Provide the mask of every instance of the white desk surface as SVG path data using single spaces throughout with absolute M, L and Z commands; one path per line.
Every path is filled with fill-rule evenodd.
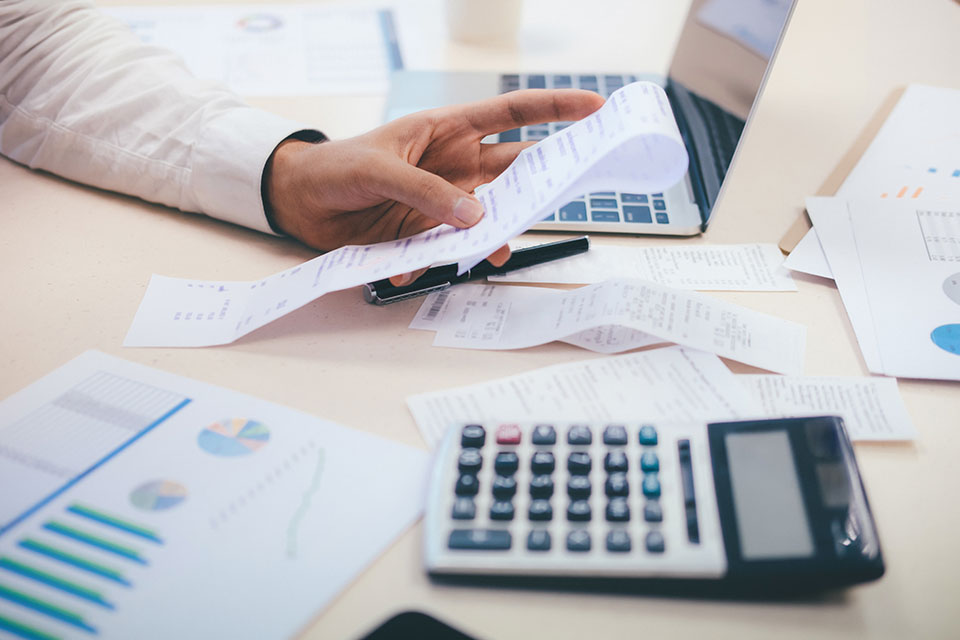
M 218 279 L 256 279 L 314 256 L 313 252 L 292 242 L 77 185 L 0 159 L 0 319 L 0 397 L 5 397 L 89 348 L 242 391 L 418 447 L 424 446 L 403 401 L 409 394 L 478 382 L 539 367 L 598 356 L 560 343 L 510 353 L 432 349 L 430 334 L 406 330 L 418 300 L 378 309 L 363 303 L 357 289 L 331 294 L 227 347 L 200 349 L 124 349 L 120 345 L 151 274 Z M 888 574 L 878 582 L 813 602 L 755 603 L 447 587 L 431 584 L 420 567 L 420 525 L 410 530 L 305 629 L 304 638 L 352 638 L 395 611 L 412 608 L 428 611 L 475 635 L 489 638 L 687 636 L 728 637 L 956 637 L 960 632 L 960 554 L 957 549 L 960 442 L 960 387 L 955 383 L 901 381 L 901 392 L 921 437 L 913 444 L 857 444 L 857 453 L 884 547 Z M 635 244 L 776 242 L 800 213 L 805 195 L 833 194 L 906 84 L 915 82 L 960 88 L 960 5 L 954 0 L 801 0 L 728 191 L 706 236 L 682 240 L 635 238 Z M 624 46 L 618 36 L 634 25 L 662 22 L 666 40 L 684 13 L 675 0 L 613 1 L 527 0 L 522 46 L 493 50 L 445 43 L 436 4 L 403 0 L 399 5 L 420 11 L 429 40 L 407 57 L 409 67 L 465 69 L 588 70 L 625 69 L 624 60 L 665 64 L 647 37 Z M 807 375 L 867 375 L 834 284 L 811 277 L 799 280 L 799 293 L 729 293 L 720 296 L 758 310 L 802 322 L 808 326 Z M 352 135 L 379 123 L 383 97 L 258 99 L 256 104 L 317 126 L 333 137 Z M 549 15 L 549 26 L 532 27 L 533 14 Z M 575 27 L 584 28 L 587 40 L 574 38 Z

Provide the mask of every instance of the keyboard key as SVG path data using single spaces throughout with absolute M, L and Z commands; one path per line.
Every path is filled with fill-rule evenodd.
M 606 454 L 604 460 L 604 469 L 608 472 L 626 472 L 628 469 L 628 459 L 626 453 L 622 451 L 613 451 Z
M 521 443 L 521 430 L 518 424 L 503 424 L 498 427 L 496 434 L 496 442 L 500 444 L 516 445 Z
M 590 504 L 587 500 L 574 500 L 570 502 L 567 511 L 567 519 L 570 521 L 576 521 L 581 522 L 590 520 L 592 515 Z
M 616 198 L 590 198 L 590 207 L 596 208 L 617 209 L 618 205 Z
M 662 211 L 666 210 L 666 205 L 664 200 L 656 199 L 653 202 L 654 210 L 658 211 Z
M 624 205 L 622 208 L 624 221 L 632 223 L 648 223 L 652 222 L 652 215 L 649 206 L 641 205 Z
M 514 506 L 512 502 L 508 500 L 497 500 L 492 503 L 490 510 L 490 520 L 503 521 L 513 520 L 515 512 Z
M 531 471 L 535 474 L 549 474 L 553 472 L 555 468 L 555 458 L 552 452 L 536 451 L 531 458 Z
M 459 520 L 471 520 L 475 518 L 476 510 L 475 504 L 473 499 L 469 497 L 458 497 L 454 503 L 452 511 L 452 518 Z
M 499 142 L 517 142 L 521 141 L 521 130 L 518 128 L 501 132 L 499 135 Z
M 527 549 L 531 551 L 549 551 L 551 547 L 551 537 L 549 531 L 543 530 L 532 530 L 529 534 L 527 540 Z
M 606 539 L 606 546 L 608 551 L 613 552 L 629 552 L 631 549 L 631 539 L 629 534 L 626 530 L 618 529 L 609 532 Z
M 658 443 L 657 430 L 651 425 L 642 425 L 638 433 L 639 444 L 646 446 L 654 446 Z
M 519 466 L 519 458 L 516 452 L 509 451 L 504 452 L 499 452 L 495 459 L 494 468 L 498 474 L 509 476 L 516 472 Z
M 656 498 L 660 496 L 661 492 L 661 488 L 657 474 L 645 474 L 642 483 L 642 489 L 643 495 L 649 498 Z
M 450 535 L 448 545 L 449 549 L 466 550 L 509 550 L 512 542 L 511 532 L 504 530 L 482 529 L 454 529 Z
M 553 514 L 552 507 L 548 499 L 535 499 L 530 502 L 528 513 L 528 516 L 531 521 L 551 521 Z
M 492 490 L 493 495 L 499 499 L 510 499 L 516 494 L 517 488 L 517 484 L 516 479 L 512 476 L 499 475 L 494 478 Z
M 519 89 L 520 87 L 520 79 L 519 75 L 515 74 L 504 74 L 501 79 L 501 84 L 504 92 Z
M 623 497 L 614 497 L 607 503 L 605 514 L 606 520 L 610 522 L 626 522 L 630 520 L 630 509 L 627 499 Z
M 588 531 L 581 529 L 577 529 L 569 533 L 567 537 L 567 550 L 574 552 L 586 552 L 591 550 L 591 539 Z
M 541 89 L 546 87 L 546 76 L 539 74 L 534 75 L 529 75 L 527 78 L 527 87 L 532 89 L 535 88 L 541 88 Z
M 546 216 L 543 220 L 544 221 L 554 221 L 556 220 L 556 216 L 555 212 L 551 212 L 550 215 Z
M 612 197 L 616 195 L 616 193 L 612 191 L 601 191 L 599 192 L 593 192 L 589 195 L 594 196 L 607 196 Z
M 532 443 L 536 445 L 552 445 L 556 443 L 556 433 L 555 428 L 551 425 L 542 424 L 535 426 L 532 435 Z
M 569 75 L 554 75 L 553 78 L 553 88 L 568 88 L 572 87 L 572 77 Z
M 648 196 L 644 194 L 621 193 L 620 197 L 621 201 L 625 203 L 640 203 L 644 204 L 648 203 Z
M 665 541 L 661 532 L 655 530 L 647 533 L 645 540 L 645 543 L 647 551 L 653 553 L 662 553 L 665 549 Z
M 567 492 L 570 498 L 575 500 L 588 498 L 592 490 L 591 482 L 588 476 L 581 475 L 570 476 L 567 485 Z
M 534 498 L 548 498 L 553 495 L 554 487 L 554 483 L 552 477 L 549 475 L 534 475 L 531 479 L 529 493 Z
M 648 522 L 661 522 L 663 519 L 663 515 L 661 503 L 656 500 L 647 500 L 644 506 L 644 520 Z
M 646 451 L 641 456 L 640 463 L 641 470 L 645 472 L 655 472 L 659 471 L 659 460 L 657 454 L 653 451 Z
M 653 192 L 652 197 L 657 198 L 664 198 L 663 193 L 654 193 Z
M 594 91 L 598 91 L 599 87 L 598 82 L 598 78 L 594 75 L 580 75 L 578 79 L 579 88 Z
M 573 201 L 560 208 L 559 213 L 559 219 L 562 221 L 583 221 L 587 220 L 586 203 L 581 201 Z
M 476 476 L 471 474 L 461 474 L 458 479 L 455 488 L 456 495 L 461 496 L 469 496 L 476 495 L 479 490 L 479 482 Z
M 591 459 L 589 453 L 583 452 L 574 452 L 569 455 L 567 462 L 567 469 L 571 474 L 578 475 L 584 475 L 590 472 L 592 465 Z
M 664 212 L 656 212 L 656 220 L 658 224 L 665 224 L 669 223 L 668 215 Z
M 482 448 L 485 442 L 485 429 L 480 425 L 474 424 L 464 426 L 461 433 L 461 446 L 465 448 Z
M 593 222 L 620 222 L 620 213 L 616 210 L 592 209 L 590 217 Z
M 603 443 L 606 445 L 626 445 L 628 437 L 625 426 L 621 425 L 609 425 L 604 429 L 603 436 Z
M 612 84 L 613 85 L 623 86 L 624 80 L 622 76 L 618 75 L 604 75 L 604 81 L 609 88 Z
M 482 457 L 480 453 L 477 449 L 465 449 L 460 452 L 458 459 L 458 470 L 464 473 L 476 474 L 482 468 Z
M 592 432 L 588 426 L 580 425 L 574 425 L 568 430 L 567 439 L 568 444 L 573 445 L 590 445 L 592 442 Z
M 608 475 L 605 484 L 605 494 L 610 497 L 619 496 L 625 496 L 629 495 L 629 484 L 626 473 L 620 472 L 616 472 Z
M 534 128 L 528 127 L 526 133 L 526 140 L 533 140 L 537 141 L 541 140 L 545 138 L 549 135 L 549 129 L 544 127 L 540 127 Z

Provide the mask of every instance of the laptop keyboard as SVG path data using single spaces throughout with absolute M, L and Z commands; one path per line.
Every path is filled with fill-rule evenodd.
M 590 223 L 620 223 L 626 232 L 632 224 L 668 224 L 670 220 L 667 202 L 662 193 L 646 194 L 618 192 L 595 192 L 574 200 L 544 218 L 543 222 L 576 224 L 583 223 L 588 230 Z M 633 75 L 585 74 L 509 74 L 501 76 L 501 93 L 528 88 L 576 88 L 594 91 L 606 97 L 625 85 L 638 79 Z M 503 132 L 499 136 L 499 142 L 522 141 L 538 141 L 569 126 L 571 122 L 556 122 L 547 124 L 528 126 Z

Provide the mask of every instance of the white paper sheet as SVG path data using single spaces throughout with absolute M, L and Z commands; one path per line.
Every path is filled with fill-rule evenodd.
M 955 210 L 925 208 L 911 203 L 885 203 L 881 206 L 854 201 L 850 206 L 850 219 L 855 233 L 860 264 L 884 374 L 902 377 L 960 380 L 960 297 L 957 284 L 960 280 L 960 206 Z
M 908 200 L 924 206 L 940 207 L 949 203 L 960 203 L 960 121 L 955 114 L 960 113 L 960 90 L 914 84 L 908 87 L 859 161 L 838 191 L 837 197 L 851 199 Z M 798 243 L 799 255 L 788 257 L 785 266 L 793 270 L 829 277 L 830 271 L 822 252 L 818 252 L 814 228 Z
M 492 285 L 461 285 L 446 299 L 445 308 L 434 314 L 438 293 L 425 301 L 412 326 L 425 329 L 425 319 L 433 312 L 433 329 L 437 332 L 434 346 L 480 349 L 517 349 L 563 340 L 604 353 L 618 352 L 657 342 L 671 342 L 706 351 L 775 372 L 798 373 L 802 372 L 806 327 L 704 295 L 637 280 L 611 280 L 569 291 L 539 288 Z
M 97 596 L 78 597 L 42 580 L 0 567 L 4 585 L 72 612 L 80 623 L 74 625 L 0 599 L 0 614 L 56 637 L 163 638 L 289 638 L 298 631 L 420 515 L 429 467 L 426 453 L 239 393 L 133 364 L 96 352 L 88 352 L 0 404 L 0 556 L 88 588 Z M 25 547 L 32 541 L 62 550 L 115 571 L 112 579 Z M 133 550 L 135 556 L 123 556 L 55 530 L 61 524 Z M 104 514 L 138 529 L 107 523 L 90 515 Z
M 629 84 L 613 94 L 599 111 L 523 151 L 503 174 L 476 192 L 485 209 L 485 217 L 473 228 L 460 230 L 444 225 L 409 238 L 372 245 L 344 247 L 257 282 L 214 282 L 153 276 L 125 340 L 125 346 L 205 346 L 229 343 L 329 292 L 355 286 L 443 262 L 458 262 L 461 272 L 471 268 L 511 238 L 522 233 L 552 209 L 582 193 L 627 187 L 641 191 L 660 191 L 677 182 L 686 171 L 687 155 L 663 89 L 654 84 L 644 82 Z
M 788 16 L 791 4 L 790 0 L 708 0 L 698 12 L 697 17 L 700 22 L 732 38 L 767 59 L 773 55 L 781 30 Z
M 340 4 L 226 4 L 221 5 L 147 6 L 103 7 L 104 11 L 126 23 L 142 41 L 170 49 L 179 54 L 195 75 L 222 82 L 238 93 L 250 96 L 283 95 L 344 95 L 386 93 L 391 70 L 403 68 L 390 10 Z
M 407 397 L 408 406 L 426 442 L 433 448 L 448 427 L 468 421 L 526 420 L 601 421 L 624 420 L 676 421 L 691 420 L 726 420 L 759 416 L 762 408 L 715 355 L 678 347 L 661 349 L 548 367 L 484 383 Z
M 681 289 L 698 290 L 776 291 L 795 291 L 796 287 L 788 271 L 782 268 L 783 255 L 775 244 L 697 245 L 642 247 L 594 244 L 587 253 L 487 278 L 492 282 L 561 284 L 593 284 L 612 278 L 632 278 L 645 280 Z
M 773 417 L 790 417 L 810 415 L 839 415 L 843 418 L 851 440 L 911 440 L 916 438 L 916 432 L 901 398 L 895 379 L 876 377 L 813 377 L 762 375 L 738 375 L 737 379 L 762 403 L 764 414 Z

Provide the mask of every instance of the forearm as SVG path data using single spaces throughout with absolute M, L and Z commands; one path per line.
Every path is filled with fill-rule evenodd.
M 240 99 L 219 85 L 193 77 L 173 53 L 142 44 L 120 23 L 99 13 L 89 2 L 67 2 L 6 0 L 0 4 L 0 152 L 16 161 L 98 187 L 126 193 L 188 211 L 199 212 L 269 232 L 261 200 L 261 179 L 268 157 L 279 142 L 303 126 L 245 105 Z

